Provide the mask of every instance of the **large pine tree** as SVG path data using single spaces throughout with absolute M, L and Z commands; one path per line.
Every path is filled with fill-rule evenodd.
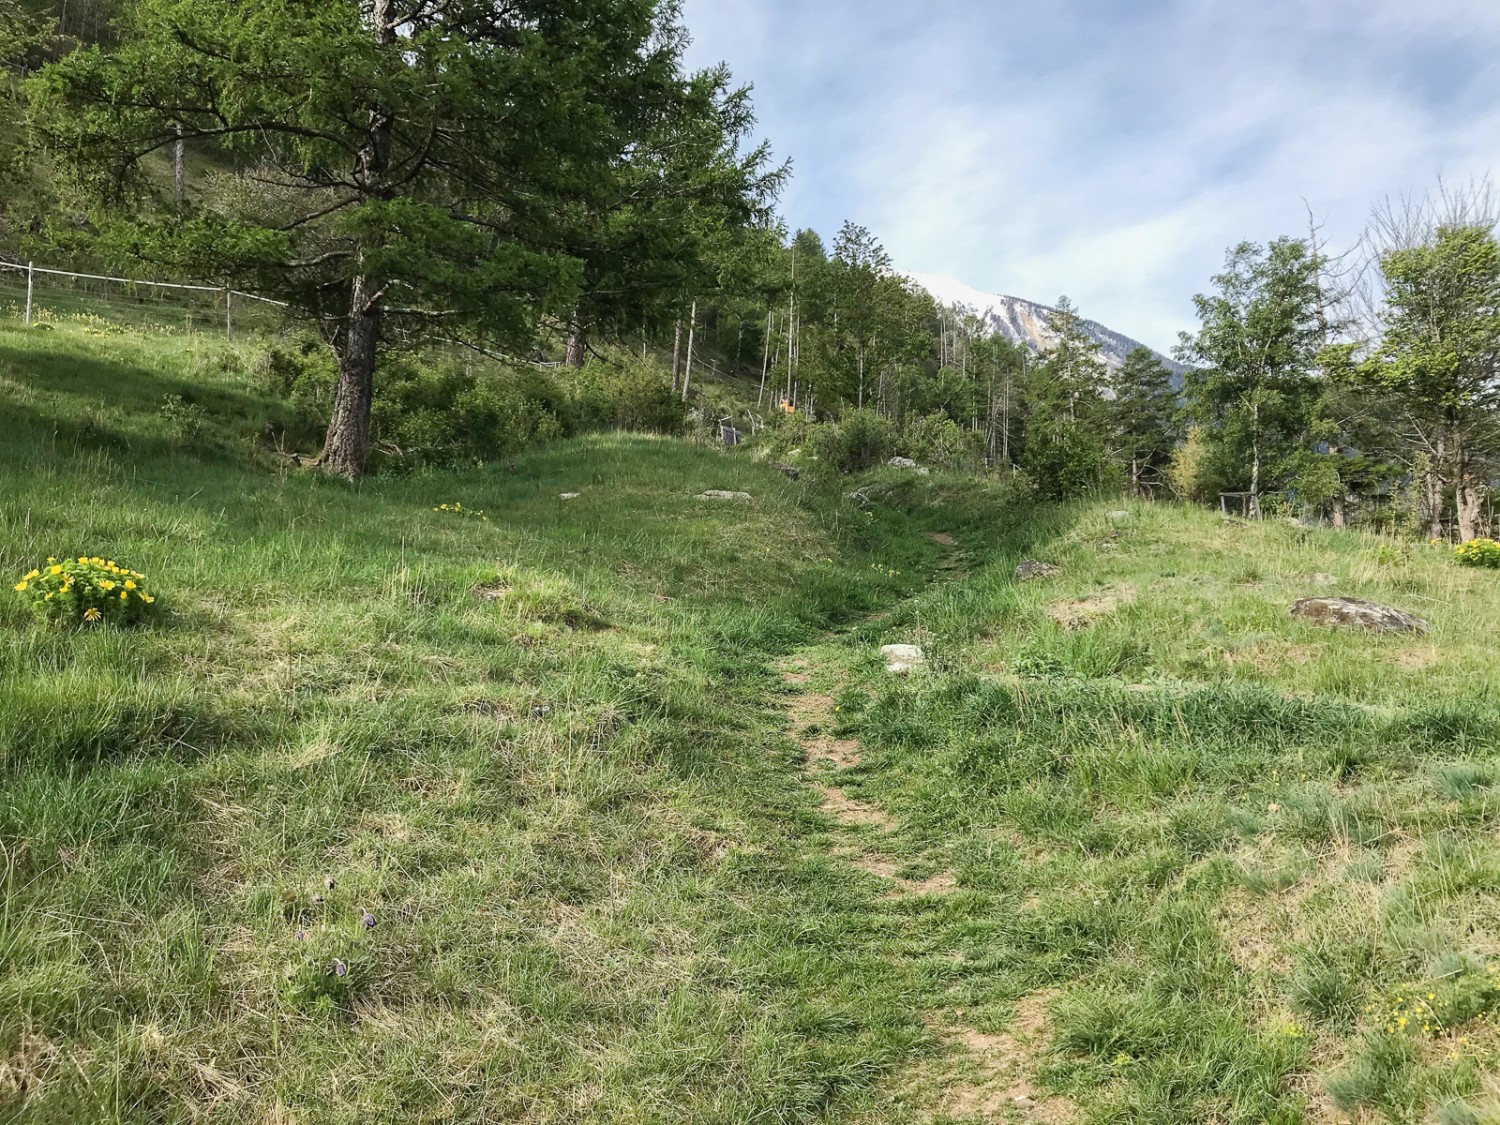
M 287 301 L 294 312 L 321 324 L 337 355 L 339 382 L 321 461 L 332 471 L 354 479 L 365 467 L 377 357 L 394 341 L 453 337 L 500 349 L 524 347 L 544 315 L 562 321 L 577 313 L 585 272 L 576 245 L 579 215 L 611 213 L 631 153 L 704 95 L 680 66 L 685 41 L 671 0 L 305 0 L 136 0 L 114 48 L 79 50 L 33 80 L 33 101 L 41 134 L 107 212 L 109 246 Z M 188 213 L 154 194 L 147 160 L 181 136 L 215 146 L 223 169 L 206 184 L 201 203 Z

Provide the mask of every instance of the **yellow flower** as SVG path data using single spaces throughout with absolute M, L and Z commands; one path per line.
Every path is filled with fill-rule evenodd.
M 34 580 L 40 577 L 40 570 L 34 569 L 30 572 L 23 576 L 23 580 L 29 581 Z
M 106 591 L 109 591 L 114 589 L 117 584 L 112 581 L 108 580 L 101 580 L 98 584 L 100 588 Z
M 27 581 L 21 581 L 14 585 L 13 589 L 19 592 L 27 589 L 29 584 Z
M 47 560 L 48 564 L 56 563 L 56 558 L 49 556 Z
M 153 596 L 142 594 L 141 596 L 143 601 L 147 604 L 153 604 L 155 600 Z
M 53 575 L 57 575 L 61 573 L 64 568 L 60 565 L 52 565 L 49 569 L 49 574 Z
M 90 560 L 86 557 L 78 557 L 78 563 L 86 565 Z
M 136 583 L 132 580 L 125 580 L 124 586 L 126 590 L 132 590 L 136 589 Z
M 94 607 L 89 607 L 84 614 L 84 620 L 90 623 L 94 623 L 98 621 L 102 618 L 102 614 L 98 608 Z
M 127 600 L 129 595 L 128 591 L 122 590 L 120 596 L 120 600 L 125 601 Z

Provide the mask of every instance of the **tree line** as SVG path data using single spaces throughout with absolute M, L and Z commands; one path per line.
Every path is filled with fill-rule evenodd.
M 28 239 L 276 296 L 322 334 L 337 360 L 337 389 L 320 461 L 351 479 L 364 472 L 382 357 L 440 342 L 522 362 L 550 344 L 574 368 L 627 344 L 661 357 L 676 395 L 692 397 L 694 365 L 708 355 L 754 383 L 758 410 L 841 422 L 869 417 L 907 446 L 934 449 L 964 467 L 1025 473 L 1046 496 L 1122 488 L 1214 502 L 1227 492 L 1249 514 L 1280 505 L 1342 523 L 1377 519 L 1434 535 L 1479 535 L 1500 451 L 1500 260 L 1494 199 L 1486 185 L 1379 209 L 1360 248 L 1334 256 L 1317 232 L 1231 248 L 1175 352 L 1188 369 L 1180 381 L 1145 348 L 1111 369 L 1077 309 L 1060 298 L 1040 352 L 1003 338 L 971 310 L 944 307 L 897 271 L 874 233 L 850 221 L 828 243 L 815 231 L 787 232 L 773 210 L 788 171 L 755 136 L 752 95 L 723 67 L 691 72 L 683 62 L 689 38 L 677 0 L 268 0 L 0 0 L 0 229 L 14 246 Z

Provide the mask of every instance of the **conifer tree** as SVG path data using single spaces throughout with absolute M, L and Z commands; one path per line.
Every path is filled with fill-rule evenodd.
M 1120 457 L 1128 464 L 1132 489 L 1139 493 L 1146 478 L 1156 476 L 1169 462 L 1180 435 L 1178 398 L 1170 372 L 1150 348 L 1138 347 L 1130 352 L 1111 380 L 1114 397 L 1109 409 L 1114 440 Z
M 33 103 L 42 135 L 108 217 L 107 247 L 289 302 L 293 312 L 318 322 L 337 355 L 339 379 L 321 461 L 329 470 L 352 479 L 364 472 L 376 365 L 384 349 L 400 341 L 457 338 L 489 348 L 524 348 L 543 314 L 561 321 L 575 313 L 585 270 L 569 243 L 572 214 L 609 211 L 630 153 L 696 95 L 680 66 L 684 44 L 673 0 L 344 0 L 139 0 L 130 7 L 117 47 L 80 49 L 33 79 Z M 180 137 L 216 146 L 225 167 L 188 215 L 155 194 L 144 164 Z

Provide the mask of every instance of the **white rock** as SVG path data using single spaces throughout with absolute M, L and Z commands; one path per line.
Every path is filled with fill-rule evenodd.
M 1131 513 L 1126 510 L 1115 510 L 1108 512 L 1108 517 L 1111 521 L 1116 522 L 1126 521 L 1130 519 Z
M 740 491 L 714 490 L 708 490 L 701 494 L 701 498 L 720 500 L 732 500 L 737 501 L 754 499 L 749 493 Z
M 566 501 L 574 500 L 579 498 L 581 494 L 576 492 L 567 492 L 560 495 L 560 499 Z
M 910 458 L 899 456 L 894 456 L 886 463 L 892 467 L 914 470 L 922 475 L 928 475 L 929 471 L 926 467 L 922 466 Z
M 893 644 L 882 647 L 881 653 L 886 659 L 888 673 L 905 674 L 926 663 L 925 651 L 919 646 L 906 644 Z

